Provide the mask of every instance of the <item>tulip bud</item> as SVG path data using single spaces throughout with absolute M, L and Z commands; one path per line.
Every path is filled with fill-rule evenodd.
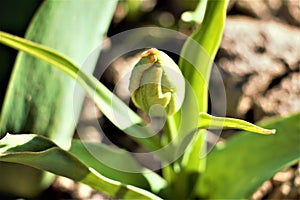
M 131 93 L 131 97 L 134 105 L 149 114 L 149 112 L 152 106 L 158 105 L 164 108 L 167 115 L 171 115 L 178 111 L 181 106 L 184 96 L 185 85 L 184 79 L 181 72 L 175 62 L 165 53 L 154 48 L 152 48 L 142 53 L 139 62 L 135 65 L 130 78 L 129 90 Z M 161 112 L 155 112 L 151 114 L 160 116 Z

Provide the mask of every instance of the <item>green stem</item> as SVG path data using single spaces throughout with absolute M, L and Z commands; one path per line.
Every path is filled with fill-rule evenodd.
M 172 143 L 172 147 L 174 145 L 178 142 L 174 141 L 178 139 L 177 135 L 177 131 L 176 124 L 173 117 L 168 116 L 166 123 L 166 125 L 164 126 L 162 138 L 162 145 L 166 145 L 170 143 Z M 170 164 L 162 168 L 162 172 L 163 176 L 167 181 L 169 183 L 171 183 L 174 176 L 175 172 L 174 173 L 173 163 L 170 163 Z M 170 153 L 174 153 L 174 150 L 173 152 Z M 175 156 L 174 154 L 173 156 Z

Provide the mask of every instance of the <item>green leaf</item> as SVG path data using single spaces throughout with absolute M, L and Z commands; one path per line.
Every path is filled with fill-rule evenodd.
M 72 140 L 72 146 L 70 152 L 83 162 L 94 169 L 98 172 L 107 177 L 111 179 L 119 181 L 125 184 L 129 184 L 141 188 L 145 189 L 150 190 L 155 193 L 159 193 L 166 185 L 165 180 L 157 174 L 140 166 L 134 158 L 127 152 L 123 150 L 110 147 L 106 145 L 99 143 L 84 143 L 78 140 Z M 97 152 L 103 152 L 100 154 Z M 126 165 L 123 164 L 126 163 Z
M 179 113 L 174 116 L 177 126 L 181 125 L 178 133 L 179 141 L 180 141 L 189 133 L 197 127 L 198 123 L 198 116 L 200 112 L 207 112 L 208 100 L 208 86 L 211 70 L 212 63 L 220 44 L 225 23 L 227 5 L 229 1 L 223 0 L 220 1 L 208 0 L 203 22 L 199 28 L 188 38 L 184 45 L 179 62 L 179 66 L 181 69 L 184 76 L 190 85 L 191 86 L 186 88 L 186 94 L 181 113 Z M 186 170 L 191 171 L 198 171 L 204 170 L 205 162 L 201 164 L 199 159 L 196 158 L 192 155 L 200 155 L 205 146 L 203 138 L 204 130 L 200 130 L 193 138 L 190 146 L 184 154 L 183 159 L 183 164 Z M 181 121 L 180 118 L 180 114 L 182 114 Z
M 243 132 L 233 137 L 224 143 L 220 143 L 212 152 L 207 155 L 207 166 L 206 170 L 201 176 L 198 183 L 196 192 L 199 197 L 207 199 L 233 199 L 250 198 L 251 196 L 263 182 L 269 179 L 277 172 L 282 169 L 295 163 L 300 160 L 300 123 L 300 112 L 287 117 L 274 119 L 262 124 L 267 128 L 276 128 L 277 133 L 271 137 L 267 137 L 262 135 Z
M 160 199 L 159 197 L 145 190 L 129 185 L 124 184 L 110 179 L 102 175 L 92 168 L 79 160 L 74 156 L 68 152 L 60 148 L 54 143 L 45 137 L 32 134 L 27 134 L 15 135 L 7 134 L 0 142 L 0 161 L 18 163 L 28 165 L 39 169 L 48 171 L 86 184 L 113 197 L 123 199 Z
M 10 32 L 20 36 L 24 36 L 27 27 L 32 17 L 41 3 L 42 2 L 38 0 L 34 0 L 20 1 L 13 0 L 11 1 L 0 1 L 0 29 L 3 31 Z M 0 62 L 1 69 L 0 78 L 0 106 L 1 108 L 4 99 L 5 93 L 16 56 L 17 56 L 17 51 L 14 50 L 0 44 L 0 53 L 1 57 Z M 11 16 L 13 12 L 14 17 Z
M 204 17 L 207 4 L 207 1 L 209 0 L 200 0 L 195 11 L 187 11 L 182 14 L 181 18 L 183 21 L 190 22 L 192 21 L 196 23 L 201 24 L 203 20 Z
M 206 112 L 208 104 L 208 91 L 207 86 L 209 82 L 212 64 L 220 44 L 222 36 L 225 23 L 227 5 L 228 1 L 224 0 L 217 1 L 209 0 L 207 5 L 203 22 L 199 28 L 188 38 L 184 45 L 182 50 L 181 55 L 179 62 L 179 66 L 181 69 L 183 74 L 190 84 L 196 96 L 200 112 Z
M 225 128 L 240 129 L 242 130 L 254 132 L 262 134 L 275 134 L 276 130 L 274 129 L 265 129 L 250 123 L 243 120 L 232 118 L 215 117 L 206 113 L 200 113 L 199 117 L 200 117 L 199 121 L 198 128 L 208 129 L 221 129 Z
M 33 42 L 0 31 L 0 42 L 16 49 L 21 50 L 45 61 L 61 70 L 77 81 L 93 99 L 105 116 L 120 129 L 127 133 L 150 150 L 157 150 L 161 148 L 160 139 L 148 128 L 143 125 L 140 117 L 134 112 L 123 102 L 111 92 L 94 77 L 83 72 L 77 66 L 60 54 L 48 48 Z M 169 158 L 167 151 L 160 151 L 158 155 L 167 159 Z
M 205 134 L 206 134 L 205 130 L 197 130 L 197 132 L 190 137 L 192 132 L 196 130 L 199 124 L 199 112 L 207 112 L 208 102 L 208 86 L 212 65 L 212 63 L 220 44 L 225 23 L 227 5 L 229 1 L 223 0 L 208 0 L 203 21 L 200 27 L 188 38 L 183 47 L 179 62 L 179 66 L 186 80 L 185 98 L 180 112 L 176 113 L 173 118 L 168 120 L 169 130 L 173 130 L 176 126 L 178 130 L 175 142 L 179 148 L 185 149 L 182 158 L 178 161 L 181 168 L 179 173 L 175 173 L 171 176 L 175 179 L 169 178 L 171 182 L 170 189 L 172 192 L 172 198 L 189 198 L 199 174 L 205 170 L 205 159 L 200 160 L 199 156 L 206 151 Z M 182 188 L 182 190 L 176 192 L 176 188 Z M 172 133 L 168 135 L 175 135 Z M 170 171 L 167 167 L 166 170 Z
M 52 139 L 63 148 L 68 148 L 75 129 L 75 124 L 79 114 L 84 95 L 82 91 L 79 91 L 75 89 L 76 82 L 48 64 L 23 53 L 19 53 L 16 60 L 2 107 L 0 119 L 0 138 L 7 132 L 19 133 L 32 132 L 46 135 Z M 116 0 L 98 2 L 98 0 L 85 1 L 81 0 L 77 1 L 51 1 L 49 0 L 42 3 L 30 24 L 26 32 L 25 38 L 53 47 L 66 55 L 74 62 L 82 64 L 90 53 L 93 50 L 101 44 L 102 36 L 106 33 L 116 6 Z M 1 174 L 0 191 L 23 197 L 32 197 L 49 186 L 50 182 L 45 180 L 43 176 L 49 176 L 40 171 L 33 169 L 23 173 L 24 167 L 13 164 L 15 170 L 11 170 L 11 165 L 1 162 L 0 167 Z M 96 55 L 85 70 L 91 74 L 95 65 L 97 59 Z M 9 17 L 4 20 L 16 19 L 21 20 L 17 17 L 17 13 L 11 12 Z M 1 65 L 1 73 L 7 71 Z M 23 5 L 15 2 L 14 5 L 18 7 Z M 12 181 L 12 177 L 17 177 L 17 181 Z M 1 53 L 1 60 L 4 59 Z M 26 1 L 27 4 L 31 3 Z
M 45 134 L 56 141 L 61 146 L 66 147 L 69 145 L 70 139 L 74 131 L 75 123 L 79 113 L 84 95 L 80 91 L 76 97 L 80 100 L 74 101 L 74 93 L 76 82 L 70 78 L 53 68 L 48 64 L 21 52 L 17 58 L 1 112 L 0 125 L 0 135 L 4 134 L 8 131 L 15 132 L 37 132 L 41 134 Z M 75 2 L 71 1 L 45 1 L 28 28 L 26 35 L 27 39 L 52 47 L 65 54 L 74 62 L 82 64 L 89 55 L 101 42 L 101 38 L 106 32 L 116 5 L 116 1 L 104 1 L 107 3 L 100 3 L 97 1 L 93 0 L 88 2 L 82 1 Z M 93 71 L 97 58 L 95 57 L 91 65 L 83 70 L 90 73 Z M 100 10 L 106 10 L 105 14 Z M 78 103 L 73 105 L 69 102 Z

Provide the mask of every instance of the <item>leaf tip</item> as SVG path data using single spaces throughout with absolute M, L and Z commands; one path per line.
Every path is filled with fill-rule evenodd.
M 264 132 L 264 134 L 273 135 L 276 133 L 276 129 L 266 129 Z

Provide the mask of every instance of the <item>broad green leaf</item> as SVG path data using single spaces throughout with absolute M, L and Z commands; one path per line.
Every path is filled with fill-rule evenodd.
M 199 117 L 200 117 L 199 121 L 198 128 L 203 129 L 221 129 L 225 128 L 238 129 L 254 132 L 262 134 L 275 134 L 276 130 L 274 129 L 265 129 L 263 128 L 250 123 L 243 120 L 232 118 L 215 117 L 206 113 L 200 113 Z
M 14 34 L 23 37 L 25 33 L 27 27 L 33 15 L 42 1 L 37 0 L 17 1 L 13 1 L 0 1 L 0 30 L 13 33 Z M 0 62 L 1 69 L 0 78 L 0 108 L 1 108 L 5 93 L 16 56 L 18 52 L 3 45 L 0 45 L 0 53 L 1 57 Z M 12 18 L 12 12 L 15 15 Z M 15 5 L 18 4 L 18 6 Z
M 70 142 L 70 137 L 73 133 L 75 124 L 81 105 L 84 94 L 79 91 L 74 91 L 76 82 L 69 77 L 59 72 L 48 64 L 23 53 L 20 53 L 15 64 L 13 73 L 11 77 L 9 86 L 1 112 L 0 125 L 0 133 L 4 135 L 7 131 L 16 132 L 37 132 L 41 134 L 46 134 L 60 145 L 64 147 L 68 146 Z M 87 2 L 81 0 L 77 2 L 71 1 L 45 1 L 34 18 L 29 27 L 25 36 L 30 40 L 38 42 L 54 48 L 69 57 L 72 61 L 81 65 L 87 58 L 92 50 L 99 46 L 102 37 L 106 32 L 116 5 L 116 1 L 104 1 L 102 4 L 95 0 Z M 92 73 L 97 58 L 95 57 L 89 66 L 84 69 L 87 72 Z M 74 102 L 74 97 L 81 99 Z M 71 104 L 78 101 L 78 105 Z M 100 11 L 105 10 L 105 14 Z
M 10 32 L 23 37 L 32 17 L 41 3 L 41 1 L 33 0 L 28 0 L 26 1 L 0 1 L 0 30 Z M 1 175 L 1 179 L 6 191 L 10 191 L 13 194 L 17 187 L 20 194 L 21 192 L 25 196 L 31 196 L 32 184 L 36 185 L 34 190 L 41 191 L 49 185 L 47 184 L 35 184 L 41 182 L 41 177 L 47 179 L 47 174 L 42 173 L 38 170 L 34 170 L 30 167 L 23 165 L 21 169 L 19 164 L 5 163 L 0 163 L 0 171 L 3 171 Z M 9 80 L 17 54 L 17 51 L 6 46 L 0 44 L 0 64 L 1 68 L 0 77 L 0 113 L 5 94 Z M 21 180 L 19 173 L 15 173 L 21 171 L 23 177 Z M 4 174 L 10 176 L 5 180 Z M 0 186 L 2 189 L 4 188 L 0 182 Z M 14 180 L 18 180 L 17 182 Z
M 123 150 L 114 148 L 100 143 L 99 144 L 93 143 L 84 143 L 78 140 L 72 140 L 72 146 L 70 152 L 74 155 L 80 160 L 100 173 L 106 177 L 119 181 L 125 184 L 129 184 L 141 188 L 153 191 L 155 193 L 159 193 L 166 185 L 165 180 L 157 174 L 140 166 L 134 158 L 127 152 Z M 126 163 L 126 165 L 123 164 Z
M 161 148 L 161 145 L 158 136 L 156 135 L 149 129 L 144 126 L 140 117 L 134 112 L 123 102 L 111 92 L 94 77 L 83 72 L 74 64 L 60 54 L 46 47 L 12 35 L 0 31 L 0 42 L 16 49 L 21 50 L 45 61 L 61 70 L 80 83 L 85 90 L 93 99 L 99 108 L 107 118 L 119 128 L 130 135 L 135 139 L 146 147 L 151 150 L 157 150 Z M 167 152 L 160 152 L 160 157 L 168 158 Z
M 251 196 L 263 182 L 267 180 L 280 170 L 295 163 L 300 160 L 300 112 L 283 118 L 279 118 L 263 123 L 264 127 L 269 128 L 276 128 L 276 134 L 269 137 L 261 135 L 243 132 L 233 137 L 224 143 L 220 143 L 207 157 L 207 165 L 206 170 L 201 176 L 197 185 L 196 192 L 200 198 L 209 199 L 233 199 L 250 198 Z
M 121 183 L 108 178 L 99 173 L 95 170 L 78 159 L 70 153 L 60 148 L 50 140 L 42 136 L 31 134 L 23 134 L 15 135 L 7 134 L 0 142 L 0 161 L 17 163 L 31 166 L 39 169 L 44 170 L 87 184 L 96 189 L 113 197 L 121 199 L 160 199 L 159 197 L 143 189 Z
M 70 145 L 72 136 L 74 132 L 75 124 L 79 114 L 84 94 L 75 88 L 76 82 L 69 77 L 63 74 L 46 63 L 20 52 L 16 60 L 2 107 L 0 119 L 0 138 L 7 132 L 20 133 L 29 132 L 33 132 L 48 136 L 63 148 L 67 148 Z M 53 1 L 49 0 L 42 3 L 30 24 L 26 32 L 25 37 L 29 39 L 54 48 L 68 56 L 72 61 L 81 65 L 89 55 L 91 51 L 100 45 L 103 36 L 107 30 L 114 12 L 117 1 L 115 0 L 98 2 L 98 0 L 84 1 L 85 0 L 73 1 Z M 18 168 L 14 165 L 15 170 L 11 170 L 10 164 L 0 163 L 1 178 L 0 185 L 0 191 L 23 197 L 31 197 L 36 195 L 48 186 L 50 182 L 43 179 L 44 173 L 34 169 L 23 172 L 23 165 Z M 96 55 L 93 61 L 85 70 L 87 72 L 92 72 L 96 62 Z M 11 12 L 10 18 L 17 18 L 16 13 Z M 18 181 L 11 181 L 12 176 L 18 176 Z M 19 6 L 22 4 L 14 3 L 14 6 Z M 1 75 L 3 70 L 2 68 L 6 66 L 1 66 Z

